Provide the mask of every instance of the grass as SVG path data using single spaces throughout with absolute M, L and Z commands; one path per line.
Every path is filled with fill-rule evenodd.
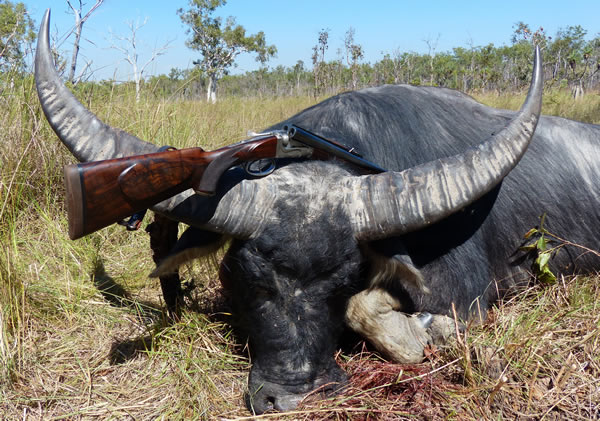
M 561 90 L 551 90 L 544 92 L 543 103 L 543 113 L 547 115 L 559 116 L 575 120 L 596 124 L 600 124 L 600 93 L 594 92 L 590 92 L 582 99 L 574 99 L 569 91 Z M 517 95 L 509 94 L 496 94 L 492 93 L 480 94 L 477 93 L 472 96 L 477 100 L 492 107 L 516 110 L 520 108 L 525 99 L 525 93 Z
M 146 276 L 153 269 L 147 235 L 141 230 L 132 234 L 114 226 L 73 242 L 68 239 L 66 213 L 63 205 L 62 166 L 72 160 L 43 119 L 31 79 L 18 80 L 12 85 L 4 79 L 0 86 L 0 257 L 0 419 L 244 419 L 248 416 L 242 397 L 249 365 L 244 348 L 231 335 L 216 274 L 216 261 L 197 262 L 185 269 L 185 277 L 196 285 L 181 323 L 165 324 L 159 284 Z M 266 414 L 256 419 L 591 419 L 600 417 L 600 285 L 597 277 L 562 278 L 556 285 L 537 285 L 493 308 L 486 323 L 471 327 L 454 343 L 444 348 L 430 348 L 425 362 L 414 366 L 391 364 L 359 343 L 354 351 L 337 355 L 338 361 L 351 376 L 351 386 L 341 395 L 324 400 L 311 397 L 291 414 Z M 107 122 L 160 145 L 217 147 L 244 138 L 248 129 L 260 129 L 314 103 L 311 98 L 284 98 L 264 100 L 227 99 L 212 107 L 200 102 L 172 102 L 147 99 L 136 105 L 132 92 L 76 92 L 82 101 Z M 581 101 L 573 101 L 558 91 L 545 96 L 544 112 L 600 123 L 600 99 L 592 92 Z M 517 109 L 523 97 L 479 97 L 494 106 Z

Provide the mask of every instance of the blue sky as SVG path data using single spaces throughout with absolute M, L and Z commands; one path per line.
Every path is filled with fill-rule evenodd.
M 325 28 L 330 30 L 329 47 L 326 60 L 336 59 L 347 30 L 351 27 L 355 29 L 355 41 L 364 47 L 365 62 L 375 63 L 387 53 L 392 54 L 397 50 L 424 53 L 428 51 L 427 39 L 436 47 L 436 52 L 449 51 L 456 46 L 509 45 L 515 23 L 522 20 L 533 29 L 543 27 L 548 35 L 554 35 L 558 29 L 573 25 L 580 25 L 587 30 L 590 38 L 600 33 L 600 0 L 562 1 L 548 0 L 455 1 L 299 0 L 229 0 L 227 4 L 218 10 L 219 16 L 235 16 L 250 34 L 264 30 L 268 44 L 275 44 L 278 49 L 278 57 L 269 61 L 269 66 L 283 65 L 292 66 L 299 60 L 304 61 L 306 67 L 310 69 L 312 48 L 317 42 L 318 32 Z M 110 48 L 110 33 L 123 36 L 128 34 L 127 22 L 148 19 L 147 24 L 137 33 L 141 43 L 139 63 L 143 64 L 149 57 L 151 50 L 171 40 L 171 48 L 146 70 L 148 74 L 168 73 L 171 68 L 190 68 L 198 53 L 184 46 L 188 35 L 176 12 L 180 8 L 188 8 L 188 0 L 106 0 L 84 26 L 80 64 L 91 59 L 96 78 L 111 78 L 115 72 L 118 80 L 128 80 L 131 72 L 128 64 L 124 62 L 122 53 Z M 52 8 L 51 31 L 63 41 L 59 48 L 69 60 L 73 37 L 63 39 L 73 26 L 74 20 L 65 0 L 20 0 L 26 4 L 37 26 L 46 8 Z M 257 69 L 258 65 L 252 56 L 240 56 L 235 73 Z M 96 1 L 84 0 L 86 10 Z

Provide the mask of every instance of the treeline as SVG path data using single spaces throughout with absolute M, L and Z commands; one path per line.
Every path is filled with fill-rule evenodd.
M 600 87 L 600 33 L 590 39 L 585 29 L 578 25 L 565 27 L 550 37 L 542 29 L 532 32 L 526 23 L 516 24 L 509 45 L 497 46 L 493 45 L 457 47 L 450 51 L 436 52 L 435 42 L 428 41 L 429 54 L 398 51 L 385 55 L 377 62 L 365 64 L 363 47 L 355 40 L 352 27 L 347 31 L 342 48 L 338 49 L 338 57 L 332 60 L 326 57 L 329 47 L 329 32 L 325 30 L 319 32 L 310 64 L 299 61 L 292 66 L 278 66 L 274 68 L 263 67 L 258 70 L 237 75 L 227 74 L 227 67 L 222 70 L 217 89 L 219 97 L 234 96 L 255 97 L 310 95 L 319 96 L 384 84 L 406 84 L 440 86 L 468 92 L 511 92 L 520 91 L 528 86 L 533 53 L 532 43 L 543 46 L 545 79 L 548 86 L 568 90 L 577 98 Z M 25 74 L 25 56 L 31 53 L 31 48 L 35 35 L 32 22 L 23 4 L 0 0 L 0 76 L 10 73 Z M 206 93 L 217 85 L 215 75 L 198 65 L 191 69 L 173 69 L 167 74 L 143 78 L 140 71 L 138 80 L 144 95 L 175 100 L 196 100 L 206 98 Z M 80 82 L 84 91 L 126 92 L 137 83 L 106 80 L 98 82 Z M 0 77 L 0 92 L 14 82 L 12 77 Z M 57 55 L 59 63 L 67 61 Z
M 451 51 L 432 54 L 422 54 L 411 52 L 398 52 L 386 55 L 379 61 L 372 64 L 340 58 L 327 61 L 318 51 L 324 51 L 323 37 L 319 36 L 320 44 L 316 45 L 311 70 L 301 60 L 292 67 L 279 66 L 269 70 L 265 68 L 240 75 L 226 75 L 219 82 L 219 96 L 248 96 L 327 95 L 346 90 L 385 84 L 397 84 L 402 83 L 445 87 L 472 92 L 509 92 L 521 90 L 528 86 L 533 55 L 532 43 L 538 43 L 543 47 L 545 79 L 548 86 L 571 90 L 572 94 L 577 97 L 600 87 L 600 34 L 591 40 L 585 40 L 587 33 L 581 26 L 570 26 L 560 31 L 554 36 L 547 36 L 541 29 L 533 34 L 525 24 L 519 22 L 512 37 L 512 45 L 496 47 L 492 44 L 475 47 L 456 47 Z M 206 80 L 199 71 L 184 71 L 173 69 L 170 74 L 153 77 L 147 80 L 147 87 L 156 94 L 188 99 L 200 98 L 206 90 Z

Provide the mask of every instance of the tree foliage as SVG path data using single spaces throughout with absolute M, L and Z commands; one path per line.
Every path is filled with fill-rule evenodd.
M 323 29 L 319 32 L 317 44 L 312 48 L 313 52 L 312 56 L 314 83 L 315 96 L 317 96 L 325 86 L 326 82 L 325 79 L 325 75 L 327 72 L 325 60 L 325 53 L 328 49 L 329 29 Z
M 247 35 L 244 27 L 237 24 L 235 18 L 231 16 L 224 20 L 220 17 L 215 17 L 214 13 L 217 8 L 225 4 L 227 0 L 190 0 L 190 10 L 179 9 L 178 13 L 182 21 L 190 27 L 191 38 L 186 42 L 189 47 L 201 53 L 203 59 L 193 62 L 205 72 L 208 78 L 207 100 L 212 102 L 216 101 L 216 91 L 217 83 L 234 63 L 237 56 L 245 52 L 253 52 L 257 54 L 257 61 L 263 64 L 267 62 L 269 58 L 275 55 L 277 51 L 275 45 L 267 45 L 264 32 L 261 31 L 253 35 Z
M 306 68 L 301 61 L 292 67 L 279 66 L 269 71 L 263 69 L 238 75 L 225 75 L 220 82 L 220 90 L 223 95 L 259 96 L 306 95 L 331 95 L 342 91 L 384 84 L 396 84 L 431 85 L 456 89 L 467 92 L 511 92 L 522 91 L 529 86 L 533 56 L 532 42 L 538 43 L 544 47 L 544 68 L 546 85 L 551 88 L 566 89 L 575 97 L 600 87 L 600 34 L 591 39 L 586 39 L 586 31 L 580 27 L 568 27 L 560 30 L 551 38 L 543 30 L 531 31 L 526 23 L 515 24 L 511 45 L 498 46 L 488 44 L 481 46 L 456 47 L 449 51 L 421 54 L 415 52 L 397 51 L 383 55 L 382 59 L 374 63 L 363 63 L 359 54 L 352 56 L 352 51 L 363 52 L 350 47 L 360 45 L 352 31 L 348 31 L 336 59 L 328 60 L 331 37 L 328 28 L 318 32 L 317 41 L 313 48 L 312 69 Z M 189 84 L 184 77 L 178 82 L 183 88 L 175 88 L 174 82 L 169 82 L 172 88 L 177 90 L 177 96 L 193 97 L 199 86 L 205 87 L 209 84 L 206 74 L 195 73 Z
M 553 37 L 547 35 L 542 28 L 532 31 L 527 24 L 520 22 L 515 25 L 510 45 L 497 46 L 490 44 L 480 46 L 456 47 L 449 51 L 436 52 L 437 41 L 426 40 L 429 49 L 426 55 L 408 51 L 397 51 L 385 54 L 382 59 L 374 63 L 362 63 L 363 50 L 351 27 L 347 32 L 341 47 L 337 49 L 337 58 L 329 59 L 332 36 L 329 29 L 320 30 L 312 50 L 312 69 L 293 67 L 277 67 L 271 71 L 249 72 L 243 75 L 228 76 L 222 80 L 221 91 L 228 95 L 290 95 L 298 93 L 321 95 L 330 95 L 342 91 L 389 83 L 398 84 L 429 85 L 446 87 L 468 92 L 511 92 L 524 90 L 529 85 L 533 55 L 532 44 L 540 44 L 544 50 L 544 65 L 546 84 L 550 87 L 572 90 L 573 96 L 600 86 L 600 36 L 586 41 L 586 31 L 579 27 L 569 27 L 562 29 Z
M 586 29 L 577 24 L 559 29 L 552 37 L 541 28 L 533 31 L 527 23 L 517 22 L 513 27 L 510 44 L 499 46 L 493 44 L 458 46 L 449 51 L 437 51 L 437 40 L 427 39 L 428 52 L 424 54 L 411 51 L 386 52 L 379 61 L 364 63 L 364 50 L 353 28 L 347 29 L 340 46 L 331 45 L 332 37 L 328 28 L 317 32 L 317 41 L 313 48 L 311 69 L 300 60 L 290 67 L 280 66 L 268 70 L 264 65 L 258 70 L 236 75 L 228 74 L 237 57 L 244 52 L 256 53 L 256 60 L 264 64 L 277 52 L 275 46 L 267 45 L 264 32 L 248 35 L 243 26 L 237 24 L 234 17 L 223 18 L 216 15 L 218 8 L 226 4 L 226 0 L 190 0 L 188 10 L 178 9 L 178 15 L 189 28 L 188 46 L 202 54 L 194 68 L 189 70 L 173 69 L 169 74 L 144 79 L 140 70 L 135 82 L 136 92 L 150 87 L 150 94 L 171 98 L 198 99 L 205 91 L 207 100 L 215 102 L 218 82 L 220 95 L 233 96 L 331 95 L 343 91 L 384 84 L 404 84 L 440 86 L 468 92 L 508 92 L 523 91 L 529 84 L 533 54 L 532 43 L 543 46 L 545 79 L 547 87 L 570 91 L 575 99 L 600 87 L 600 33 L 590 38 Z M 10 69 L 24 70 L 25 58 L 35 37 L 33 23 L 23 3 L 0 0 L 0 73 Z M 80 0 L 67 0 L 71 4 L 84 5 Z M 332 50 L 337 52 L 337 56 L 331 59 Z M 135 73 L 137 62 L 131 62 Z M 97 5 L 103 0 L 95 0 Z
M 8 69 L 13 69 L 22 70 L 27 46 L 31 44 L 35 39 L 34 25 L 32 20 L 28 14 L 24 3 L 15 3 L 4 0 L 0 0 L 0 71 L 4 71 Z
M 356 44 L 354 40 L 355 30 L 351 26 L 346 33 L 344 40 L 344 44 L 346 59 L 346 65 L 350 68 L 352 75 L 352 89 L 356 89 L 358 85 L 358 78 L 359 62 L 364 56 L 364 52 L 362 47 L 360 44 Z

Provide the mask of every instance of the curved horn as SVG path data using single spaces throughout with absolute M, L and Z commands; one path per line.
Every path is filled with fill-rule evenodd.
M 236 238 L 250 238 L 259 233 L 267 223 L 273 223 L 273 213 L 274 203 L 280 195 L 279 188 L 285 181 L 285 176 L 276 172 L 266 177 L 254 180 L 245 180 L 245 175 L 235 174 L 225 174 L 220 182 L 219 189 L 215 196 L 204 196 L 196 194 L 189 190 L 162 202 L 152 207 L 154 211 L 168 215 L 172 219 L 200 228 L 229 235 Z
M 411 232 L 437 222 L 477 200 L 496 186 L 517 164 L 525 152 L 533 136 L 541 111 L 543 84 L 542 59 L 540 49 L 536 47 L 532 80 L 526 100 L 521 109 L 506 127 L 480 144 L 458 155 L 430 162 L 399 172 L 392 172 L 347 179 L 346 183 L 350 191 L 346 201 L 355 234 L 359 240 L 373 240 Z
M 49 31 L 50 9 L 47 9 L 41 23 L 35 59 L 35 81 L 42 109 L 53 130 L 78 160 L 83 161 L 99 160 L 152 152 L 156 151 L 157 147 L 125 132 L 111 127 L 104 123 L 82 105 L 61 81 L 56 71 L 49 43 Z

